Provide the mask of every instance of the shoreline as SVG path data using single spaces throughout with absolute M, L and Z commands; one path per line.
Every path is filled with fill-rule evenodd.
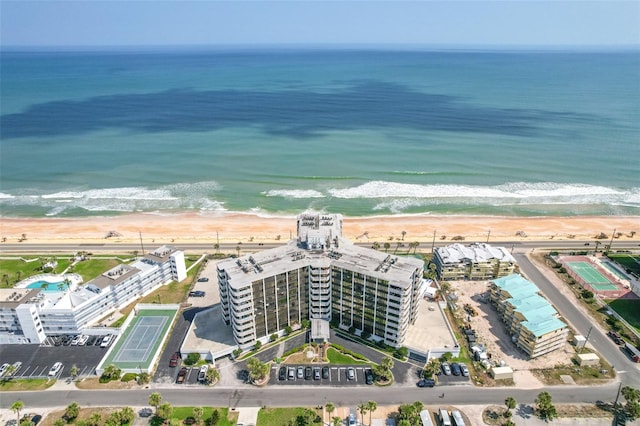
M 121 243 L 139 242 L 141 237 L 146 241 L 158 244 L 189 242 L 213 242 L 228 243 L 285 241 L 296 235 L 296 217 L 280 217 L 240 212 L 236 213 L 226 212 L 197 213 L 187 212 L 171 214 L 138 213 L 115 216 L 102 216 L 78 218 L 28 218 L 0 217 L 0 235 L 6 243 L 16 243 L 25 233 L 27 243 L 94 243 L 98 242 Z M 618 240 L 639 239 L 640 235 L 631 236 L 632 231 L 640 232 L 640 216 L 576 216 L 566 217 L 544 216 L 526 217 L 437 215 L 422 214 L 418 215 L 392 215 L 343 218 L 343 235 L 353 241 L 390 242 L 432 241 L 435 232 L 436 239 L 450 241 L 455 236 L 465 237 L 463 242 L 501 240 L 594 239 L 597 234 L 604 233 L 610 238 L 613 232 L 622 233 Z M 109 232 L 117 232 L 119 236 L 106 237 Z

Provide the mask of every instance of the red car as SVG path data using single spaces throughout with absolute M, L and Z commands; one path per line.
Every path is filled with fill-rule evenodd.
M 178 354 L 176 353 L 174 353 L 171 358 L 170 361 L 169 366 L 172 367 L 176 367 L 179 359 L 180 358 Z

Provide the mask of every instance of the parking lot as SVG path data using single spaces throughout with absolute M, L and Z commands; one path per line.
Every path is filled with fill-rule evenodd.
M 358 365 L 341 365 L 337 366 L 329 365 L 301 365 L 284 364 L 273 366 L 271 369 L 269 384 L 286 385 L 314 385 L 325 386 L 329 385 L 334 386 L 366 386 L 365 376 L 365 372 L 369 367 Z M 351 381 L 347 376 L 348 368 L 352 368 L 354 372 L 354 377 Z M 283 380 L 279 374 L 281 368 L 285 368 L 286 374 Z M 313 374 L 316 367 L 319 371 L 319 375 Z M 305 368 L 310 368 L 311 372 L 305 374 Z M 326 372 L 323 376 L 322 367 L 326 368 Z M 290 372 L 291 368 L 294 373 L 293 378 Z M 299 369 L 302 369 L 302 374 L 298 373 Z
M 0 358 L 3 363 L 12 364 L 16 362 L 22 362 L 19 370 L 15 372 L 14 377 L 21 378 L 46 377 L 52 366 L 58 361 L 64 365 L 55 377 L 62 378 L 70 377 L 71 367 L 76 366 L 79 377 L 95 374 L 95 369 L 106 353 L 108 348 L 94 345 L 69 346 L 51 346 L 29 345 L 0 345 Z
M 200 367 L 194 366 L 192 367 L 184 366 L 187 370 L 185 378 L 181 385 L 188 385 L 201 384 L 198 380 L 198 376 Z M 178 373 L 182 367 L 179 365 L 173 369 L 172 367 L 174 383 L 176 383 Z

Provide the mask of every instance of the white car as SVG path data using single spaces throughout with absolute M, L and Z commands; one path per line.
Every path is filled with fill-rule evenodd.
M 82 337 L 82 335 L 76 335 L 72 340 L 70 344 L 70 345 L 75 346 L 77 346 L 79 343 Z
M 198 376 L 198 381 L 203 382 L 206 380 L 206 377 L 209 367 L 208 365 L 202 365 L 200 368 Z
M 1 365 L 3 366 L 0 366 L 0 376 L 4 375 L 4 374 L 6 370 L 9 366 L 8 362 Z
M 61 370 L 63 366 L 64 365 L 60 362 L 56 362 L 51 368 L 48 373 L 48 376 L 56 376 Z
M 22 365 L 22 362 L 18 361 L 13 364 L 14 370 L 13 375 L 15 375 L 20 369 Z
M 79 338 L 78 345 L 80 346 L 84 346 L 88 340 L 89 338 L 89 336 L 87 335 L 81 335 L 80 340 Z

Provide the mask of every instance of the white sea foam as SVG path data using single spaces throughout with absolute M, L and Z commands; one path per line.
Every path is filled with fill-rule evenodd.
M 579 198 L 589 202 L 593 202 L 599 199 L 606 201 L 611 198 L 625 198 L 630 192 L 607 187 L 579 184 L 564 184 L 547 182 L 541 183 L 510 183 L 494 186 L 444 185 L 430 185 L 410 184 L 382 181 L 372 181 L 358 186 L 347 188 L 335 188 L 328 191 L 333 197 L 346 199 L 353 198 L 397 198 L 464 199 L 548 199 Z
M 81 209 L 93 212 L 109 211 L 126 212 L 196 209 L 211 211 L 225 211 L 224 202 L 212 198 L 221 187 L 217 182 L 199 182 L 197 183 L 182 183 L 169 185 L 157 188 L 133 187 L 108 188 L 84 190 L 67 190 L 37 195 L 20 195 L 6 194 L 1 200 L 3 204 L 17 206 L 39 206 L 51 209 L 45 214 L 49 216 L 56 216 L 69 209 Z
M 8 199 L 15 198 L 15 196 L 6 193 L 0 192 L 0 199 Z
M 322 198 L 326 196 L 319 191 L 313 190 L 270 190 L 262 192 L 262 194 L 271 197 L 280 197 L 296 199 L 315 198 Z

